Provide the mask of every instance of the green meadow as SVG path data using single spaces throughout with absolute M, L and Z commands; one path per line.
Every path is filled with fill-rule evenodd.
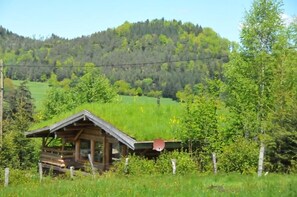
M 30 90 L 36 106 L 36 109 L 39 110 L 41 109 L 43 100 L 46 98 L 46 93 L 49 89 L 50 88 L 47 82 L 28 82 L 27 85 L 29 89 Z M 151 104 L 155 104 L 157 103 L 157 99 L 152 97 L 142 96 L 120 96 L 118 100 L 122 103 L 132 103 Z M 169 98 L 160 98 L 160 104 L 172 104 L 174 105 L 178 103 Z M 22 81 L 18 80 L 13 80 L 13 84 L 18 87 Z
M 73 181 L 66 177 L 45 177 L 40 184 L 37 173 L 32 176 L 28 182 L 18 183 L 18 180 L 11 180 L 11 184 L 5 189 L 1 181 L 0 192 L 0 196 L 37 196 L 113 196 L 199 196 L 245 196 L 249 197 L 258 196 L 276 197 L 281 196 L 297 196 L 297 177 L 293 175 L 289 175 L 269 174 L 260 178 L 255 175 L 226 174 L 210 175 L 199 174 L 178 176 L 172 175 L 160 175 L 118 176 L 108 173 L 94 178 L 90 176 L 86 177 L 75 177 Z M 27 173 L 22 176 L 30 176 Z
M 38 110 L 42 107 L 42 103 L 43 101 L 46 97 L 46 93 L 49 88 L 48 83 L 44 82 L 28 82 L 27 85 L 31 93 L 32 97 L 34 100 L 35 105 L 37 110 Z M 14 80 L 13 82 L 15 86 L 19 86 L 22 81 L 18 80 Z

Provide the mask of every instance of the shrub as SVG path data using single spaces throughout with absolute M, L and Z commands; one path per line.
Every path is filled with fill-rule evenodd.
M 184 152 L 172 151 L 174 152 L 165 152 L 160 155 L 156 160 L 157 161 L 151 160 L 149 160 L 143 157 L 132 155 L 128 156 L 129 160 L 129 162 L 128 169 L 126 170 L 128 174 L 135 175 L 139 175 L 148 174 L 146 175 L 155 174 L 172 174 L 172 168 L 171 159 L 176 159 L 176 174 L 191 174 L 197 172 L 197 166 L 193 159 L 192 159 L 188 153 Z M 125 159 L 122 159 L 122 160 L 114 165 L 113 171 L 117 174 L 125 174 Z
M 9 168 L 9 185 L 16 185 L 28 183 L 38 183 L 39 181 L 39 176 L 35 169 L 27 170 L 22 170 Z M 4 184 L 4 168 L 0 168 L 1 172 L 0 173 L 0 185 L 3 186 Z
M 191 157 L 189 153 L 185 152 L 171 151 L 173 152 L 166 152 L 162 153 L 156 161 L 155 165 L 156 169 L 157 172 L 163 174 L 171 174 L 172 172 L 172 166 L 171 159 L 176 159 L 176 174 L 191 174 L 197 172 L 198 167 L 197 165 Z
M 125 159 L 123 159 L 119 162 L 118 162 L 114 165 L 113 170 L 118 174 L 127 174 L 135 175 L 146 174 L 153 174 L 155 173 L 154 162 L 153 160 L 149 160 L 143 157 L 138 156 L 134 155 L 129 155 L 128 157 L 129 159 L 129 163 L 128 168 L 129 169 L 125 170 Z
M 258 146 L 256 142 L 243 138 L 238 138 L 235 142 L 223 148 L 223 153 L 219 156 L 218 161 L 218 165 L 219 169 L 221 169 L 226 172 L 239 172 L 243 174 L 248 174 L 256 172 L 258 159 Z

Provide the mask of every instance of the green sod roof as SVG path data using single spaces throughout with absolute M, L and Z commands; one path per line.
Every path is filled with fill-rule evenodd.
M 159 106 L 155 103 L 129 103 L 122 102 L 118 103 L 112 103 L 102 104 L 98 103 L 84 104 L 77 108 L 71 111 L 58 115 L 54 118 L 50 120 L 34 124 L 29 130 L 33 130 L 52 125 L 81 111 L 86 110 L 92 113 L 98 117 L 104 120 L 123 132 L 139 141 L 152 140 L 159 138 L 166 140 L 173 140 L 178 139 L 176 135 L 173 131 L 174 126 L 176 126 L 172 124 L 180 114 L 181 110 L 181 106 L 177 103 L 172 102 L 170 103 L 164 103 Z

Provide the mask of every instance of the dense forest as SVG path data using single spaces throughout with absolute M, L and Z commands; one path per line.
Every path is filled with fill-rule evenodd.
M 6 77 L 13 79 L 35 81 L 45 81 L 49 79 L 52 73 L 57 75 L 58 82 L 74 76 L 82 76 L 83 73 L 82 68 L 87 63 L 92 63 L 101 68 L 101 72 L 109 78 L 112 84 L 117 86 L 120 94 L 158 96 L 169 97 L 175 99 L 177 91 L 183 89 L 186 84 L 196 84 L 204 81 L 205 79 L 218 77 L 222 79 L 222 65 L 228 61 L 229 52 L 231 43 L 226 39 L 222 38 L 210 28 L 202 28 L 201 26 L 174 20 L 170 21 L 156 19 L 156 20 L 134 23 L 126 22 L 119 27 L 70 40 L 59 37 L 53 34 L 51 37 L 43 39 L 36 39 L 26 38 L 13 33 L 0 26 L 0 56 L 4 61 Z

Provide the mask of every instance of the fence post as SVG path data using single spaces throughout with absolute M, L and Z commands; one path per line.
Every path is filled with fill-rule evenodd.
M 94 166 L 92 161 L 91 154 L 88 154 L 88 158 L 90 163 L 93 176 L 94 179 L 95 177 L 95 171 Z
M 5 168 L 5 177 L 4 186 L 7 187 L 9 183 L 9 168 Z
M 128 164 L 129 166 L 129 158 L 126 158 L 125 162 L 124 173 L 127 174 L 129 173 Z
M 176 159 L 171 159 L 172 165 L 173 174 L 175 175 L 176 173 Z
M 43 171 L 42 164 L 40 161 L 38 164 L 39 169 L 39 173 L 40 181 L 41 182 L 43 178 Z
M 214 170 L 214 174 L 217 174 L 217 164 L 216 159 L 216 155 L 213 151 L 212 155 L 213 165 Z
M 70 168 L 70 176 L 72 180 L 74 177 L 74 167 L 72 165 Z

